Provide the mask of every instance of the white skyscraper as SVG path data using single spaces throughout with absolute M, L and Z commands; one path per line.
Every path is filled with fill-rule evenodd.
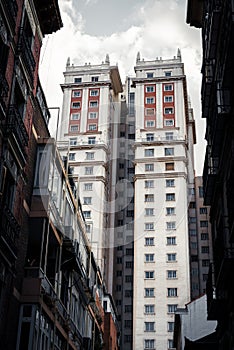
M 133 349 L 152 349 L 163 350 L 173 348 L 174 311 L 178 307 L 183 307 L 190 299 L 189 241 L 188 230 L 188 160 L 189 156 L 188 141 L 188 111 L 186 83 L 184 69 L 179 49 L 177 56 L 172 59 L 148 61 L 141 60 L 138 53 L 135 69 L 136 77 L 132 79 L 135 90 L 136 111 L 135 166 L 134 262 L 133 313 Z

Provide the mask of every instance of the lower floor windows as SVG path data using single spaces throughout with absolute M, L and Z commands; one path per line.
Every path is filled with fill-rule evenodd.
M 153 339 L 145 339 L 144 342 L 144 349 L 155 349 L 155 340 Z

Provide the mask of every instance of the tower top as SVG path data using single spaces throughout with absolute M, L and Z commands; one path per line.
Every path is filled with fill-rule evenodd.
M 106 64 L 110 64 L 110 61 L 109 54 L 106 54 L 105 62 Z

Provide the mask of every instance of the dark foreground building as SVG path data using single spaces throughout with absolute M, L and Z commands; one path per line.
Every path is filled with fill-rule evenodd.
M 8 350 L 95 349 L 118 349 L 118 329 L 116 313 L 111 296 L 106 294 L 103 280 L 99 269 L 94 259 L 86 234 L 86 227 L 75 185 L 71 177 L 66 158 L 61 158 L 55 140 L 50 138 L 48 127 L 50 112 L 38 78 L 38 66 L 43 36 L 61 29 L 62 23 L 57 0 L 40 1 L 36 0 L 0 0 L 0 7 L 0 349 Z
M 219 349 L 234 349 L 234 298 L 232 278 L 234 274 L 234 148 L 234 91 L 233 87 L 234 65 L 234 2 L 229 0 L 203 0 L 188 0 L 187 22 L 191 25 L 202 29 L 203 58 L 202 71 L 202 87 L 201 91 L 202 103 L 202 117 L 206 119 L 206 134 L 207 146 L 205 158 L 203 177 L 204 193 L 204 203 L 211 206 L 210 213 L 210 220 L 212 229 L 213 251 L 214 256 L 209 272 L 207 284 L 207 297 L 208 319 L 218 321 L 217 334 Z

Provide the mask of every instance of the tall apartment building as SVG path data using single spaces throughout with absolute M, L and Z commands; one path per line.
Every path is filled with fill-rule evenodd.
M 135 69 L 135 76 L 127 78 L 124 86 L 122 86 L 117 66 L 111 66 L 108 55 L 102 65 L 73 66 L 68 58 L 65 74 L 65 82 L 61 85 L 64 93 L 62 116 L 60 126 L 60 140 L 70 140 L 69 164 L 72 168 L 73 176 L 80 190 L 81 200 L 90 241 L 98 261 L 106 263 L 102 266 L 109 291 L 113 293 L 119 316 L 121 327 L 121 349 L 168 349 L 173 348 L 174 313 L 177 307 L 183 307 L 190 299 L 190 275 L 189 252 L 188 210 L 191 199 L 190 193 L 194 190 L 193 145 L 196 139 L 192 109 L 189 106 L 184 68 L 179 49 L 177 55 L 173 59 L 148 61 L 141 60 L 138 53 Z
M 122 85 L 117 66 L 110 66 L 109 58 L 107 54 L 105 61 L 98 65 L 85 64 L 84 66 L 73 66 L 68 58 L 65 74 L 65 81 L 62 87 L 64 93 L 62 115 L 60 126 L 60 141 L 68 140 L 70 144 L 69 164 L 73 173 L 73 177 L 78 186 L 87 230 L 94 255 L 102 271 L 108 276 L 108 261 L 114 260 L 105 254 L 113 254 L 114 239 L 115 199 L 116 167 L 118 132 L 120 113 L 120 104 L 118 103 L 119 93 L 122 92 Z M 108 280 L 109 288 L 112 289 L 112 280 Z
M 233 86 L 234 34 L 234 5 L 233 1 L 223 0 L 204 1 L 188 0 L 187 23 L 201 29 L 203 57 L 202 68 L 202 117 L 206 119 L 206 135 L 207 145 L 203 173 L 204 201 L 206 205 L 210 205 L 210 221 L 212 230 L 213 260 L 210 266 L 207 284 L 207 308 L 209 320 L 218 320 L 217 333 L 219 349 L 232 349 L 234 345 L 233 335 L 234 331 L 234 318 L 233 310 L 234 300 L 231 279 L 234 269 L 234 213 L 233 196 L 234 192 L 233 181 L 233 163 L 233 113 L 234 109 L 233 100 L 234 93 Z
M 141 60 L 138 54 L 135 70 L 136 77 L 132 79 L 135 88 L 136 114 L 135 120 L 136 126 L 135 151 L 135 206 L 134 229 L 134 282 L 133 313 L 133 348 L 144 349 L 156 348 L 161 350 L 173 348 L 174 312 L 176 308 L 184 306 L 190 299 L 189 239 L 188 230 L 188 205 L 189 169 L 188 165 L 190 157 L 190 129 L 194 126 L 189 122 L 193 115 L 189 112 L 186 79 L 179 49 L 177 56 L 167 60 L 157 59 L 153 61 Z

